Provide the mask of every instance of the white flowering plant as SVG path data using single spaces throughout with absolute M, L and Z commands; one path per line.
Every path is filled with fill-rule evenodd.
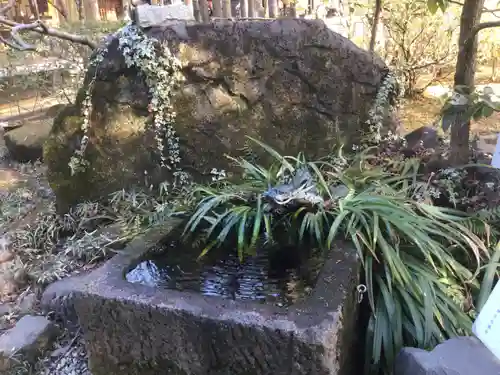
M 129 24 L 114 34 L 118 39 L 119 49 L 123 55 L 127 67 L 137 69 L 140 75 L 145 79 L 151 98 L 148 109 L 153 116 L 153 125 L 158 152 L 162 167 L 166 167 L 174 172 L 178 178 L 187 181 L 186 176 L 177 168 L 180 158 L 179 141 L 175 129 L 175 122 L 176 114 L 172 106 L 171 100 L 174 92 L 183 78 L 179 71 L 180 63 L 170 50 L 166 42 L 162 42 L 147 36 L 137 25 Z M 92 110 L 92 95 L 96 78 L 101 64 L 107 52 L 107 45 L 114 39 L 109 37 L 106 45 L 96 51 L 90 63 L 94 70 L 94 76 L 87 85 L 85 96 L 81 105 L 83 122 L 82 127 L 83 134 L 79 148 L 70 160 L 70 166 L 72 174 L 80 173 L 89 165 L 85 158 L 85 151 L 89 141 L 88 132 Z

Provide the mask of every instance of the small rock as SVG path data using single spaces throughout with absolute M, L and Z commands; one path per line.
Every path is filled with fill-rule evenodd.
M 26 283 L 28 278 L 28 274 L 25 268 L 19 268 L 15 271 L 14 275 L 14 279 L 16 283 L 20 284 L 24 284 Z
M 52 120 L 42 119 L 25 124 L 19 128 L 6 132 L 4 136 L 5 143 L 10 155 L 15 161 L 24 162 L 33 162 L 42 158 L 43 154 L 43 144 L 48 137 L 52 127 Z
M 423 147 L 425 149 L 432 149 L 437 147 L 439 143 L 440 138 L 436 129 L 427 126 L 423 126 L 407 134 L 405 137 L 407 144 L 407 149 L 412 150 L 419 147 Z
M 49 349 L 57 335 L 57 330 L 53 324 L 45 317 L 37 316 L 23 316 L 14 327 L 4 333 L 0 338 L 0 372 L 6 371 L 14 366 L 19 360 L 23 360 L 34 363 L 39 356 Z

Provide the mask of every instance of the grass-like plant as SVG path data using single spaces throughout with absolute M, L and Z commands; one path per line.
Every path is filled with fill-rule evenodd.
M 371 314 L 368 325 L 367 342 L 367 370 L 390 372 L 396 353 L 405 345 L 429 348 L 450 337 L 470 333 L 471 318 L 463 301 L 470 299 L 471 291 L 480 287 L 476 279 L 483 259 L 489 258 L 487 246 L 472 228 L 486 232 L 486 224 L 478 218 L 457 210 L 434 206 L 430 197 L 426 195 L 426 183 L 418 180 L 419 160 L 406 160 L 383 167 L 370 164 L 370 150 L 351 158 L 339 155 L 332 160 L 309 162 L 301 155 L 297 157 L 282 156 L 270 147 L 254 140 L 275 159 L 275 164 L 264 167 L 243 159 L 232 159 L 244 174 L 239 182 L 222 181 L 209 186 L 199 186 L 191 192 L 195 203 L 184 231 L 185 236 L 199 235 L 206 244 L 201 256 L 216 246 L 235 241 L 240 257 L 253 253 L 257 246 L 263 246 L 277 239 L 295 243 L 308 239 L 328 250 L 336 239 L 348 240 L 354 244 L 362 264 Z M 319 199 L 314 202 L 293 200 L 278 207 L 263 194 L 272 186 L 284 182 L 301 168 L 306 168 L 313 177 Z

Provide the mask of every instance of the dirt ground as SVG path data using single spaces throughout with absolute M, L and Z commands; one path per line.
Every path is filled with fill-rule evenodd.
M 399 116 L 406 131 L 410 131 L 422 126 L 427 126 L 433 124 L 438 117 L 442 105 L 439 99 L 424 97 L 403 101 L 399 112 Z M 473 134 L 482 135 L 488 135 L 492 133 L 496 133 L 500 131 L 500 113 L 496 113 L 491 116 L 471 124 L 471 130 Z
M 422 97 L 402 101 L 399 116 L 406 131 L 410 131 L 422 126 L 427 126 L 433 124 L 438 117 L 442 104 L 438 98 L 433 97 L 421 96 Z M 477 122 L 473 122 L 471 128 L 473 134 L 482 135 L 489 135 L 500 131 L 500 113 L 496 113 L 490 117 Z M 483 84 L 500 83 L 500 75 L 497 74 L 497 78 L 492 80 L 493 73 L 491 66 L 479 66 L 477 69 L 475 83 L 478 85 Z M 434 82 L 433 85 L 440 85 L 449 87 L 453 87 L 454 70 L 451 68 L 444 72 L 442 78 Z M 419 79 L 419 84 L 424 85 L 429 81 L 429 77 L 421 76 Z

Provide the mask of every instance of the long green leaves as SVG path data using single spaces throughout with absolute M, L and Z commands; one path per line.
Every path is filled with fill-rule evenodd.
M 185 228 L 185 234 L 202 233 L 207 243 L 202 255 L 214 247 L 227 243 L 234 243 L 240 257 L 253 252 L 256 247 L 278 238 L 295 244 L 307 240 L 329 249 L 336 240 L 347 240 L 353 243 L 361 260 L 371 314 L 367 337 L 368 369 L 390 371 L 394 358 L 403 345 L 408 345 L 429 348 L 446 338 L 470 332 L 471 321 L 462 301 L 466 299 L 471 288 L 479 288 L 476 278 L 485 259 L 489 258 L 488 249 L 480 235 L 489 234 L 488 226 L 482 218 L 451 209 L 432 205 L 429 200 L 419 201 L 414 200 L 416 190 L 426 186 L 418 180 L 419 160 L 413 159 L 400 163 L 395 161 L 387 167 L 373 166 L 366 162 L 371 157 L 368 151 L 349 160 L 308 162 L 302 154 L 296 157 L 282 156 L 268 145 L 252 140 L 274 158 L 275 162 L 269 169 L 241 159 L 233 159 L 242 170 L 243 179 L 237 183 L 226 182 L 215 187 L 199 187 L 192 193 L 198 201 Z M 312 175 L 318 192 L 324 200 L 324 204 L 283 206 L 278 210 L 262 197 L 262 193 L 272 184 L 282 183 L 284 177 L 305 166 Z M 496 250 L 483 279 L 483 289 L 490 289 L 500 258 L 500 251 Z M 481 305 L 486 297 L 482 293 L 479 300 Z M 343 194 L 331 193 L 341 189 Z

